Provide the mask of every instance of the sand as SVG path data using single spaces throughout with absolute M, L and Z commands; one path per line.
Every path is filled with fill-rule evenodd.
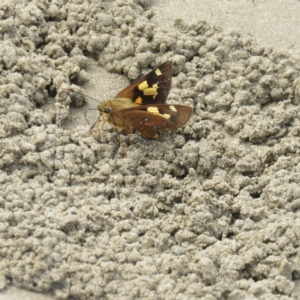
M 9 1 L 0 3 L 2 42 L 0 46 L 1 62 L 0 183 L 0 299 L 110 299 L 300 299 L 300 255 L 299 251 L 300 225 L 300 186 L 299 129 L 300 78 L 299 33 L 296 28 L 300 19 L 299 1 L 286 1 L 283 8 L 281 1 L 246 1 L 242 7 L 240 1 L 227 3 L 187 1 L 74 1 L 67 2 Z M 126 157 L 122 153 L 114 128 L 107 125 L 98 140 L 88 134 L 89 127 L 84 117 L 86 107 L 94 107 L 98 103 L 67 91 L 69 86 L 101 101 L 113 97 L 131 81 L 167 60 L 172 60 L 174 65 L 173 85 L 167 102 L 188 105 L 194 108 L 193 116 L 187 125 L 176 134 L 162 133 L 158 140 L 148 140 L 135 133 L 130 136 L 130 143 L 121 135 Z M 92 123 L 97 117 L 97 111 L 87 111 L 87 118 Z M 279 29 L 267 30 L 269 22 L 277 24 Z M 237 19 L 242 25 L 236 28 Z

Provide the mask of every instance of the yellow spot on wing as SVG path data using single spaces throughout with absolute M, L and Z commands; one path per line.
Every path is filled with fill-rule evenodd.
M 136 97 L 135 104 L 142 104 L 142 99 L 143 98 L 139 97 L 137 99 Z
M 148 107 L 147 110 L 148 112 L 156 114 L 159 114 L 159 111 L 157 107 Z
M 169 107 L 172 111 L 176 112 L 178 110 L 174 107 L 176 106 L 170 105 Z
M 161 73 L 160 69 L 156 69 L 155 72 L 155 73 L 157 76 L 161 76 L 162 75 L 162 71 Z
M 169 114 L 165 114 L 167 113 L 162 114 L 160 113 L 158 108 L 156 107 L 151 107 L 153 106 L 149 107 L 148 106 L 147 111 L 154 114 L 157 114 L 167 119 L 170 119 L 171 115 Z
M 163 113 L 165 114 L 161 114 L 161 116 L 167 119 L 170 119 L 171 115 L 167 114 Z
M 143 94 L 146 96 L 153 96 L 154 99 L 157 94 L 157 89 L 156 87 L 152 87 L 150 88 L 146 88 L 143 90 Z
M 144 81 L 138 85 L 138 89 L 142 91 L 148 88 L 149 86 L 147 81 L 146 80 Z

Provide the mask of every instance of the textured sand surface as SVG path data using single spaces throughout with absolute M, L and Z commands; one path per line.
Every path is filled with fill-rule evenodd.
M 300 299 L 300 249 L 300 160 L 299 156 L 300 138 L 299 110 L 300 96 L 300 57 L 296 55 L 299 39 L 285 43 L 289 52 L 278 46 L 275 50 L 241 32 L 247 32 L 247 19 L 240 31 L 228 32 L 210 22 L 200 21 L 195 1 L 183 1 L 186 10 L 175 0 L 166 17 L 162 17 L 169 1 L 75 1 L 61 1 L 1 2 L 0 89 L 0 184 L 0 299 L 26 299 L 23 291 L 15 291 L 16 287 L 42 293 L 61 299 Z M 66 86 L 84 86 L 83 91 L 100 100 L 112 97 L 128 83 L 168 59 L 174 62 L 173 86 L 168 99 L 170 103 L 186 104 L 194 107 L 194 113 L 189 123 L 177 134 L 162 134 L 157 141 L 147 140 L 136 134 L 131 134 L 131 144 L 126 145 L 126 136 L 121 136 L 128 156 L 122 156 L 114 129 L 107 126 L 98 141 L 87 134 L 89 128 L 84 121 L 84 98 L 65 91 Z M 300 20 L 299 1 L 287 1 L 285 14 L 294 12 L 294 21 Z M 249 1 L 257 11 L 263 7 L 259 1 Z M 224 7 L 219 5 L 214 8 L 222 12 L 224 25 L 226 21 Z M 43 295 L 29 294 L 27 299 L 42 299 Z M 89 111 L 88 118 L 92 121 L 98 116 Z M 176 19 L 175 11 L 181 11 L 182 19 Z M 290 30 L 290 36 L 296 35 L 298 30 Z

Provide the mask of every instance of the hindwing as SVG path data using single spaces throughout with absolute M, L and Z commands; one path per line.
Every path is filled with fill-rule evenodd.
M 190 107 L 182 105 L 176 105 L 159 104 L 155 105 L 142 105 L 122 110 L 115 113 L 127 124 L 138 130 L 141 134 L 149 138 L 156 139 L 158 136 L 157 132 L 162 131 L 172 132 L 176 132 L 180 128 L 186 124 L 190 117 L 192 113 L 192 109 Z

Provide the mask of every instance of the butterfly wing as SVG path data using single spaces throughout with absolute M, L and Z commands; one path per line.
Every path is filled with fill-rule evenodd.
M 126 88 L 117 94 L 115 98 L 127 98 L 132 99 L 133 103 L 140 105 L 159 104 L 164 104 L 170 90 L 172 77 L 172 61 L 167 61 L 144 76 L 135 81 L 130 85 Z
M 164 131 L 175 132 L 181 127 L 185 125 L 189 119 L 192 113 L 192 108 L 182 105 L 176 105 L 158 104 L 154 106 L 148 105 L 135 106 L 137 107 L 122 110 L 117 113 L 122 114 L 122 119 L 128 124 L 136 129 L 143 135 L 149 138 L 156 139 L 158 136 L 157 131 Z

